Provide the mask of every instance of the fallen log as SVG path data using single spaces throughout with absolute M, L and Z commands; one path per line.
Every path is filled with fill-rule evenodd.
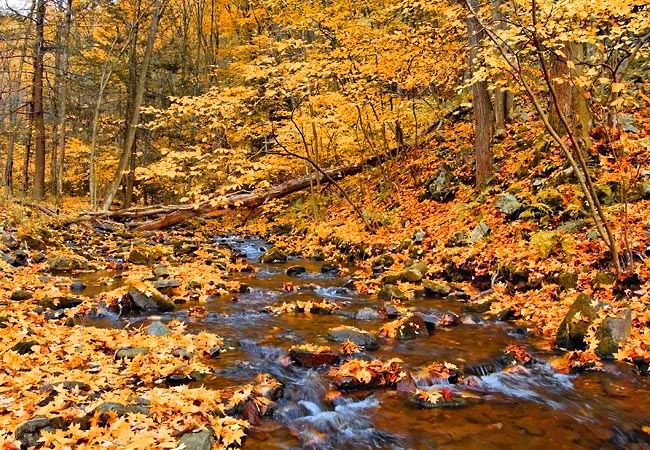
M 284 197 L 288 195 L 308 188 L 318 181 L 321 186 L 334 183 L 346 177 L 360 173 L 367 167 L 374 167 L 394 157 L 399 153 L 399 149 L 395 149 L 385 154 L 374 156 L 360 163 L 344 167 L 321 171 L 313 174 L 292 179 L 274 186 L 264 191 L 256 192 L 238 192 L 192 204 L 170 205 L 157 205 L 109 211 L 84 212 L 73 221 L 78 221 L 90 218 L 95 219 L 107 218 L 114 219 L 141 219 L 153 216 L 162 216 L 155 219 L 139 223 L 135 222 L 127 224 L 136 231 L 157 230 L 176 224 L 193 217 L 204 215 L 220 210 L 231 208 L 255 208 L 270 200 Z
M 193 217 L 207 214 L 215 211 L 234 207 L 247 208 L 252 208 L 260 206 L 270 200 L 280 198 L 307 188 L 319 179 L 322 186 L 331 182 L 327 179 L 338 180 L 348 176 L 360 173 L 369 164 L 357 164 L 341 168 L 325 171 L 327 177 L 320 176 L 320 174 L 314 174 L 293 179 L 272 187 L 267 190 L 259 192 L 231 194 L 220 199 L 212 199 L 193 205 L 181 205 L 165 208 L 173 211 L 157 219 L 142 223 L 135 227 L 135 231 L 155 230 L 171 226 Z M 160 207 L 151 210 L 152 215 L 160 213 Z M 128 217 L 129 210 L 122 212 L 121 216 Z M 139 211 L 139 217 L 143 217 L 145 211 Z M 134 217 L 138 214 L 134 214 L 130 217 Z

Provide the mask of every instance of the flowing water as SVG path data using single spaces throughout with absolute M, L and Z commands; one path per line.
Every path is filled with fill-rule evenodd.
M 456 327 L 435 330 L 430 336 L 409 341 L 385 340 L 378 351 L 366 352 L 370 358 L 400 358 L 406 370 L 415 371 L 435 361 L 448 361 L 477 375 L 472 386 L 446 385 L 453 391 L 472 395 L 475 399 L 468 406 L 450 409 L 420 409 L 409 402 L 406 395 L 392 390 L 378 390 L 345 394 L 330 403 L 324 398 L 333 387 L 325 369 L 309 369 L 281 363 L 291 346 L 303 343 L 337 346 L 326 341 L 327 329 L 340 325 L 351 325 L 376 333 L 383 321 L 356 321 L 352 315 L 283 314 L 278 316 L 260 312 L 264 307 L 301 300 L 328 300 L 341 306 L 342 311 L 354 312 L 364 307 L 379 307 L 378 301 L 342 287 L 346 279 L 319 273 L 323 263 L 304 260 L 291 260 L 287 263 L 263 265 L 256 262 L 268 244 L 260 240 L 225 237 L 218 241 L 245 256 L 257 268 L 254 279 L 245 274 L 238 275 L 251 289 L 234 302 L 223 299 L 205 304 L 209 314 L 202 320 L 190 319 L 184 305 L 173 313 L 162 315 L 162 321 L 176 318 L 187 322 L 189 330 L 207 330 L 224 337 L 227 349 L 214 363 L 214 375 L 202 382 L 208 386 L 222 388 L 251 382 L 259 372 L 270 373 L 285 385 L 284 392 L 273 415 L 252 428 L 243 449 L 611 449 L 650 449 L 650 435 L 643 431 L 650 423 L 650 380 L 636 375 L 630 366 L 611 364 L 602 372 L 567 375 L 556 373 L 548 362 L 559 355 L 539 349 L 548 346 L 512 325 L 481 320 L 473 317 Z M 504 370 L 497 362 L 505 347 L 514 343 L 523 344 L 539 362 Z M 409 304 L 417 310 L 457 312 L 463 318 L 460 303 L 446 300 L 420 299 Z M 298 277 L 287 277 L 285 270 L 296 263 L 307 268 L 307 273 Z M 86 279 L 89 295 L 106 288 Z M 118 317 L 103 321 L 103 326 L 124 326 Z M 290 293 L 283 289 L 288 281 L 297 289 Z M 420 381 L 422 389 L 437 387 Z

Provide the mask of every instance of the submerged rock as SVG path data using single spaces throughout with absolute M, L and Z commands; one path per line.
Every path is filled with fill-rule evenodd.
M 378 312 L 371 308 L 362 308 L 356 313 L 355 318 L 357 320 L 380 320 L 381 316 Z
M 288 258 L 287 254 L 277 247 L 272 247 L 272 248 L 263 253 L 260 257 L 259 262 L 266 264 L 277 262 L 286 262 Z
M 307 269 L 303 266 L 292 266 L 287 269 L 286 274 L 289 276 L 298 276 L 307 273 Z

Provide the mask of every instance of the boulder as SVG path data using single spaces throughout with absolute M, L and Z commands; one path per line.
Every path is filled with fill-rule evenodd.
M 83 302 L 80 298 L 72 296 L 61 296 L 57 297 L 52 298 L 46 297 L 42 299 L 38 302 L 38 305 L 47 308 L 54 310 L 59 310 L 71 308 L 79 305 L 83 303 Z
M 147 329 L 147 334 L 154 336 L 166 336 L 171 335 L 171 331 L 169 327 L 160 321 L 156 320 L 149 325 Z
M 308 272 L 307 271 L 305 267 L 301 266 L 292 266 L 287 269 L 286 274 L 289 276 L 299 276 L 304 274 Z
M 24 233 L 18 233 L 17 238 L 20 242 L 25 244 L 30 250 L 45 250 L 46 246 L 45 242 L 41 239 L 32 235 Z
M 79 256 L 55 255 L 51 255 L 47 260 L 49 271 L 54 272 L 81 271 L 92 270 L 93 268 L 88 262 L 87 260 Z
M 424 291 L 424 295 L 427 297 L 439 298 L 440 297 L 447 297 L 451 293 L 452 289 L 447 283 L 443 282 L 438 282 L 431 280 L 423 280 L 422 284 Z
M 10 299 L 13 301 L 21 301 L 28 300 L 32 298 L 32 293 L 28 291 L 23 289 L 20 289 L 15 291 L 11 293 Z
M 175 303 L 168 297 L 155 291 L 141 288 L 139 287 L 133 286 L 128 289 L 127 295 L 133 304 L 133 309 L 137 311 L 154 312 L 168 312 L 175 309 Z
M 168 278 L 170 274 L 167 266 L 163 264 L 158 264 L 153 268 L 152 272 L 155 277 L 159 279 L 164 279 Z
M 585 294 L 580 294 L 573 303 L 560 325 L 556 334 L 556 346 L 562 348 L 569 350 L 585 350 L 587 346 L 585 339 L 589 327 L 596 318 L 599 306 L 591 297 Z
M 422 280 L 423 276 L 422 272 L 415 268 L 411 267 L 406 269 L 402 271 L 399 275 L 400 280 L 404 282 L 418 282 Z
M 517 218 L 522 206 L 521 202 L 512 194 L 507 192 L 498 196 L 494 203 L 495 208 L 505 215 L 509 219 L 513 220 Z
M 420 196 L 420 200 L 430 199 L 439 202 L 447 202 L 453 199 L 456 191 L 456 188 L 453 183 L 453 177 L 451 173 L 443 167 L 438 172 L 438 173 L 428 180 L 425 185 L 426 190 L 424 194 Z
M 316 367 L 324 365 L 330 365 L 335 364 L 340 360 L 337 354 L 330 351 L 321 350 L 317 351 L 310 351 L 300 347 L 290 349 L 289 354 L 292 361 L 298 365 L 304 367 Z
M 400 289 L 396 286 L 392 284 L 384 285 L 377 295 L 379 299 L 386 300 L 390 300 L 394 299 L 402 301 L 407 300 L 408 296 Z
M 428 329 L 422 316 L 418 314 L 414 314 L 401 320 L 401 323 L 396 333 L 396 338 L 402 340 L 410 340 L 419 337 L 424 337 L 429 336 Z
M 115 360 L 126 359 L 130 360 L 135 358 L 140 355 L 146 355 L 149 353 L 149 349 L 144 347 L 134 347 L 128 346 L 130 347 L 123 347 L 119 349 L 115 352 L 114 358 Z
M 138 264 L 145 265 L 153 263 L 159 261 L 163 255 L 162 251 L 158 248 L 153 246 L 141 244 L 133 247 L 130 252 L 128 256 L 128 261 L 134 264 Z
M 614 353 L 618 351 L 619 345 L 627 339 L 631 331 L 632 319 L 631 310 L 626 308 L 618 313 L 615 317 L 606 317 L 596 332 L 596 338 L 598 341 L 598 345 L 595 351 L 598 356 L 605 359 L 613 358 Z
M 338 326 L 340 327 L 331 328 L 328 332 L 327 339 L 334 342 L 342 343 L 348 340 L 369 350 L 377 349 L 379 346 L 378 340 L 376 336 L 366 331 L 358 329 L 359 328 L 348 326 Z
M 578 274 L 574 272 L 563 272 L 558 275 L 556 280 L 558 285 L 564 290 L 567 291 L 571 289 L 576 289 L 578 281 Z
M 362 308 L 356 313 L 355 318 L 357 320 L 380 320 L 381 316 L 378 312 L 371 308 Z
M 183 448 L 185 450 L 211 450 L 215 441 L 214 432 L 210 429 L 200 430 L 202 431 L 191 432 L 187 432 L 182 435 L 179 441 L 179 448 Z
M 22 443 L 21 448 L 30 448 L 34 447 L 38 444 L 41 437 L 41 432 L 46 431 L 52 433 L 58 429 L 62 429 L 66 426 L 62 417 L 53 417 L 49 418 L 43 417 L 34 417 L 18 426 L 15 431 L 15 438 Z M 6 448 L 15 448 L 17 447 L 10 446 Z
M 266 264 L 278 262 L 286 262 L 288 258 L 287 254 L 277 247 L 272 247 L 272 248 L 263 253 L 260 257 L 259 262 Z

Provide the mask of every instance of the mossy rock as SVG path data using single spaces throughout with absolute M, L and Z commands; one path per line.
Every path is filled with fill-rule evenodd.
M 562 287 L 563 290 L 577 289 L 578 278 L 578 274 L 574 272 L 563 272 L 558 275 L 556 280 L 558 285 Z
M 132 248 L 128 256 L 128 261 L 134 264 L 138 264 L 145 265 L 153 263 L 159 261 L 163 255 L 162 251 L 158 248 L 153 246 L 145 245 L 139 245 Z
M 268 250 L 263 254 L 260 257 L 259 261 L 264 264 L 279 262 L 286 262 L 288 258 L 287 254 L 277 247 L 273 247 Z
M 350 326 L 340 326 L 338 327 L 332 328 L 328 331 L 327 338 L 329 340 L 338 343 L 343 343 L 348 340 L 369 350 L 377 349 L 379 346 L 378 338 L 374 335 L 366 331 Z
M 415 268 L 411 267 L 401 272 L 399 276 L 400 280 L 404 282 L 412 282 L 410 283 L 420 282 L 423 278 L 422 272 Z
M 394 299 L 402 301 L 407 300 L 408 298 L 407 294 L 400 289 L 396 286 L 391 284 L 386 284 L 381 289 L 378 294 L 378 298 L 384 300 L 390 300 Z
M 51 272 L 85 271 L 94 269 L 90 263 L 85 259 L 79 256 L 57 255 L 53 255 L 47 258 L 48 269 Z
M 611 359 L 618 350 L 621 343 L 625 341 L 630 334 L 631 330 L 632 320 L 631 310 L 626 308 L 614 317 L 606 317 L 596 332 L 596 338 L 599 342 L 595 352 L 600 357 L 606 359 Z
M 423 280 L 422 285 L 424 289 L 424 295 L 427 297 L 432 297 L 434 298 L 439 297 L 446 297 L 450 294 L 452 290 L 448 283 L 442 282 L 438 282 L 430 280 Z
M 588 329 L 596 318 L 600 306 L 591 297 L 585 294 L 580 294 L 576 299 L 564 318 L 557 331 L 556 336 L 556 346 L 562 348 L 569 350 L 584 350 L 588 347 L 585 339 L 587 335 Z

